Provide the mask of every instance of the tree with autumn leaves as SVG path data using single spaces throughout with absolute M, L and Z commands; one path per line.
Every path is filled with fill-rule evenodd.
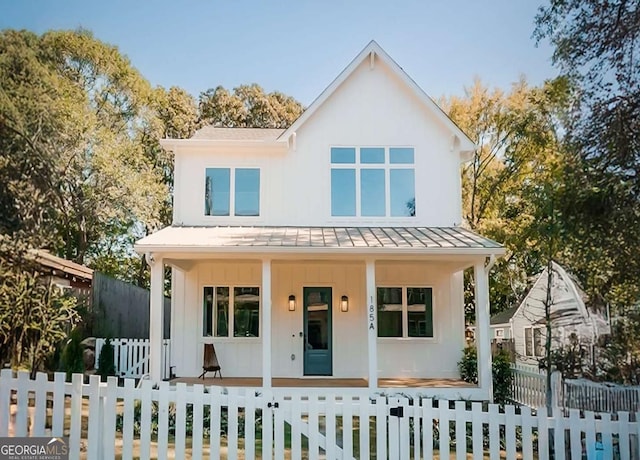
M 508 253 L 492 271 L 490 293 L 493 312 L 515 305 L 526 291 L 530 277 L 540 272 L 552 257 L 568 267 L 580 280 L 588 293 L 606 298 L 619 318 L 640 302 L 640 259 L 634 249 L 640 246 L 640 216 L 638 176 L 638 71 L 633 52 L 638 11 L 622 0 L 601 5 L 594 0 L 551 1 L 541 8 L 535 35 L 556 45 L 556 60 L 564 75 L 536 88 L 520 80 L 506 90 L 488 88 L 477 80 L 462 95 L 441 100 L 441 105 L 479 147 L 462 172 L 464 221 L 471 229 L 505 244 Z M 160 137 L 189 138 L 200 126 L 286 128 L 302 113 L 302 105 L 280 92 L 266 93 L 255 83 L 228 90 L 220 86 L 203 91 L 197 99 L 180 88 L 153 88 L 116 48 L 99 41 L 88 31 L 53 31 L 38 35 L 27 31 L 0 31 L 0 217 L 0 234 L 33 247 L 45 247 L 59 255 L 90 266 L 118 278 L 143 286 L 148 283 L 147 264 L 131 250 L 135 240 L 172 222 L 173 158 L 158 145 Z M 470 290 L 465 301 L 472 306 Z

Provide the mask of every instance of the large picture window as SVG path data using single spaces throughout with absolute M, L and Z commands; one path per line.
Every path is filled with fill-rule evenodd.
M 260 216 L 260 170 L 256 168 L 207 168 L 205 182 L 205 216 Z
M 412 217 L 416 214 L 415 191 L 414 147 L 332 147 L 331 152 L 331 215 L 337 217 L 351 216 L 370 217 Z
M 433 325 L 433 311 L 432 288 L 424 287 L 379 287 L 377 291 L 378 319 L 378 337 L 415 337 L 430 338 L 434 336 Z
M 229 337 L 232 330 L 234 337 L 259 337 L 260 293 L 258 287 L 248 287 L 208 286 L 204 288 L 203 323 L 203 336 L 212 337 Z

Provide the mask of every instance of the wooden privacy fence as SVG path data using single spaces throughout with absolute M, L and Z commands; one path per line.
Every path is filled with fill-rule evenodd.
M 563 385 L 563 407 L 568 408 L 574 408 L 599 412 L 604 412 L 613 413 L 621 411 L 635 412 L 640 411 L 640 386 L 626 386 L 607 383 L 598 383 L 583 379 L 575 380 L 566 379 Z
M 501 458 L 514 459 L 637 459 L 640 448 L 640 415 L 622 412 L 614 416 L 572 410 L 567 417 L 558 412 L 549 416 L 544 409 L 534 412 L 526 407 L 487 405 L 476 402 L 418 399 L 380 396 L 376 398 L 328 395 L 322 398 L 276 397 L 270 394 L 241 393 L 240 389 L 178 384 L 174 387 L 163 381 L 156 389 L 146 379 L 138 389 L 130 378 L 120 387 L 115 376 L 102 384 L 96 375 L 85 385 L 81 374 L 73 375 L 72 383 L 65 383 L 63 373 L 56 373 L 52 382 L 41 372 L 34 381 L 23 371 L 14 376 L 9 369 L 0 372 L 0 436 L 44 436 L 67 437 L 71 459 L 193 458 L 332 459 L 433 459 Z
M 148 339 L 130 339 L 119 338 L 110 340 L 114 350 L 114 363 L 117 376 L 129 378 L 141 378 L 149 374 L 149 359 L 150 347 Z M 162 349 L 162 364 L 163 378 L 168 378 L 171 376 L 170 353 L 170 339 L 164 339 Z M 95 368 L 98 369 L 100 352 L 106 341 L 105 338 L 96 338 L 95 361 Z

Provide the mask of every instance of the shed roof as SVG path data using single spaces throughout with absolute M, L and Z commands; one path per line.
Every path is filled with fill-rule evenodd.
M 366 251 L 391 253 L 395 252 L 415 252 L 419 253 L 446 252 L 502 254 L 505 249 L 498 243 L 460 227 L 269 227 L 183 227 L 171 226 L 144 238 L 136 243 L 136 249 L 141 252 L 155 250 L 224 249 L 241 251 L 246 250 L 273 252 L 298 249 L 302 252 Z
M 94 271 L 90 268 L 85 266 L 56 256 L 45 250 L 38 249 L 31 251 L 34 256 L 35 261 L 41 265 L 54 271 L 58 271 L 65 274 L 81 278 L 87 280 L 92 280 Z

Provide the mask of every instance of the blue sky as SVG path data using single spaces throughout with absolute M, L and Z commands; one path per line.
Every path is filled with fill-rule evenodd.
M 431 97 L 459 94 L 479 76 L 486 84 L 506 89 L 523 74 L 533 84 L 539 84 L 556 74 L 550 63 L 551 49 L 544 43 L 537 47 L 531 38 L 535 13 L 542 0 L 436 0 L 406 1 L 262 0 L 182 0 L 0 0 L 0 28 L 28 29 L 40 33 L 50 29 L 72 29 L 83 27 L 93 31 L 97 38 L 117 46 L 152 84 L 168 87 L 176 84 L 196 96 L 202 91 L 220 84 L 230 89 L 240 84 L 256 82 L 269 91 L 278 90 L 291 95 L 307 106 L 371 39 L 375 39 Z

